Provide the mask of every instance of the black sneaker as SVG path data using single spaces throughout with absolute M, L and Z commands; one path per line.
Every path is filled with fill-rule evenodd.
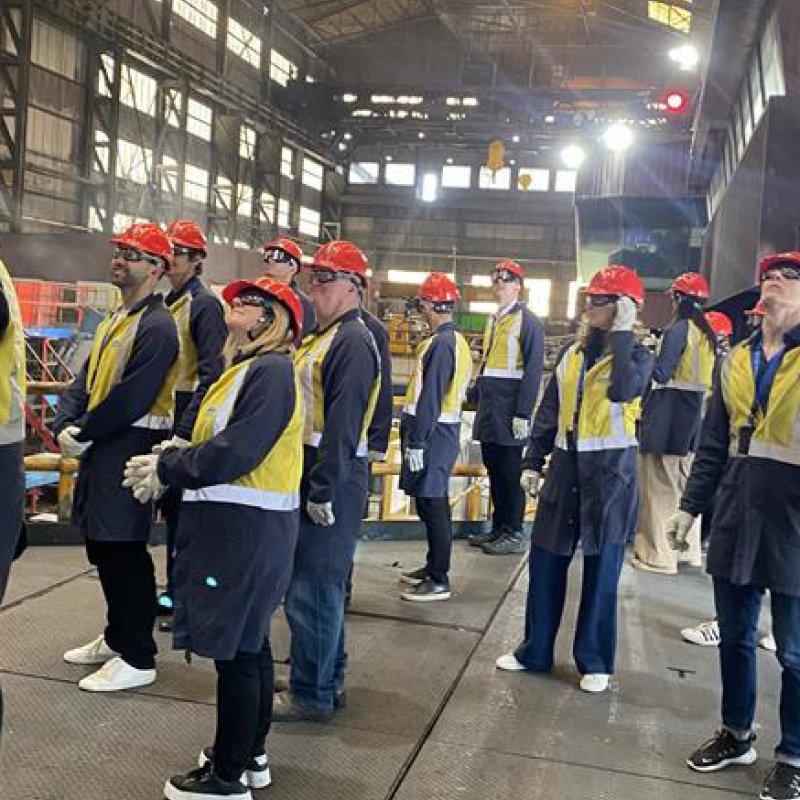
M 412 589 L 401 592 L 401 598 L 408 601 L 419 602 L 444 601 L 451 599 L 451 593 L 449 583 L 435 583 L 431 578 L 427 578 Z
M 759 796 L 760 800 L 800 800 L 800 768 L 781 762 L 777 762 L 768 776 Z
M 259 789 L 268 787 L 271 783 L 271 775 L 268 762 L 267 755 L 263 753 L 259 755 L 251 757 L 246 767 L 245 771 L 240 778 L 240 783 L 253 789 Z M 214 757 L 214 752 L 213 747 L 206 747 L 201 752 L 198 758 L 198 766 L 202 768 L 208 765 L 213 765 Z
M 745 740 L 737 739 L 730 731 L 723 729 L 717 732 L 713 737 L 702 744 L 687 760 L 687 765 L 692 769 L 699 772 L 710 772 L 717 771 L 734 764 L 748 765 L 753 763 L 757 757 L 756 752 L 752 745 L 756 738 L 754 734 Z
M 481 547 L 484 545 L 495 541 L 503 535 L 503 529 L 493 529 L 487 532 L 475 534 L 471 534 L 467 537 L 469 545 L 476 547 Z
M 238 781 L 224 781 L 212 771 L 211 764 L 195 769 L 182 776 L 175 776 L 167 781 L 164 788 L 164 797 L 168 800 L 207 800 L 217 798 L 224 798 L 228 800 L 252 800 L 252 795 L 249 789 Z
M 423 567 L 410 571 L 401 571 L 400 578 L 400 582 L 413 586 L 415 586 L 421 583 L 428 578 L 427 567 Z
M 485 543 L 481 548 L 484 553 L 491 555 L 500 555 L 521 554 L 525 552 L 526 548 L 526 541 L 525 537 L 521 531 L 517 531 L 505 530 L 500 537 L 493 541 Z

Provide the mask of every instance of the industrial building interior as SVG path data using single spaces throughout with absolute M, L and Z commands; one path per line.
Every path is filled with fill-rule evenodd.
M 709 307 L 728 313 L 738 336 L 755 301 L 755 266 L 763 252 L 799 251 L 800 2 L 788 0 L 0 0 L 0 253 L 17 291 L 27 347 L 26 511 L 28 550 L 14 563 L 0 613 L 0 672 L 4 701 L 0 763 L 0 796 L 5 800 L 140 800 L 160 797 L 165 779 L 186 769 L 214 731 L 214 663 L 172 650 L 169 633 L 157 633 L 159 680 L 151 687 L 101 696 L 77 690 L 81 671 L 61 660 L 63 650 L 95 635 L 104 617 L 98 578 L 70 516 L 76 464 L 61 456 L 51 426 L 59 396 L 87 359 L 98 324 L 118 301 L 108 279 L 112 235 L 137 222 L 196 221 L 209 235 L 203 279 L 213 289 L 262 274 L 262 244 L 281 234 L 298 241 L 308 261 L 320 245 L 339 238 L 354 242 L 370 260 L 365 304 L 389 329 L 396 408 L 406 388 L 424 327 L 405 313 L 406 303 L 431 270 L 449 275 L 462 293 L 454 318 L 478 358 L 487 320 L 494 311 L 490 275 L 495 263 L 512 258 L 526 270 L 524 299 L 546 328 L 545 370 L 578 326 L 584 286 L 609 263 L 636 268 L 646 287 L 640 333 L 663 328 L 671 318 L 667 288 L 681 272 L 700 271 L 711 284 Z M 665 578 L 623 566 L 619 592 L 618 664 L 608 693 L 581 694 L 570 648 L 582 570 L 576 558 L 552 676 L 496 671 L 495 659 L 518 644 L 525 618 L 527 556 L 485 557 L 464 539 L 488 524 L 489 493 L 468 406 L 450 496 L 455 529 L 450 603 L 406 604 L 397 599 L 398 570 L 415 567 L 425 551 L 423 528 L 398 485 L 400 454 L 395 430 L 387 463 L 373 465 L 348 610 L 348 703 L 329 724 L 274 724 L 268 742 L 273 785 L 253 797 L 343 800 L 655 798 L 705 800 L 758 796 L 777 734 L 780 667 L 773 653 L 759 651 L 759 763 L 749 769 L 703 774 L 686 769 L 685 758 L 718 725 L 720 688 L 717 654 L 682 642 L 679 629 L 715 615 L 710 578 L 696 567 Z M 287 671 L 289 633 L 280 609 L 271 632 L 278 674 Z M 161 584 L 164 580 L 164 525 L 156 523 L 151 549 Z

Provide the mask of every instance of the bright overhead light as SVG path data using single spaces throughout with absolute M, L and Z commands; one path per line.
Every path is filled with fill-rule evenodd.
M 390 155 L 386 155 L 385 158 L 385 159 L 387 162 L 391 162 L 393 159 L 394 158 Z
M 514 136 L 513 134 L 512 141 L 515 143 L 519 143 L 520 139 L 520 135 L 516 134 Z
M 452 165 L 454 163 L 454 159 L 452 157 L 448 157 L 446 160 L 446 162 L 448 165 Z
M 338 145 L 339 150 L 342 151 L 343 151 L 347 149 L 347 146 L 345 142 L 340 142 Z
M 438 175 L 435 173 L 427 173 L 423 176 L 421 198 L 422 201 L 428 203 L 432 203 L 436 201 L 438 194 Z
M 629 127 L 619 124 L 614 124 L 609 127 L 603 135 L 603 140 L 606 146 L 613 152 L 622 152 L 628 149 L 634 141 L 634 135 L 632 131 Z
M 544 122 L 550 124 L 554 123 L 555 121 L 555 116 L 551 114 L 544 116 Z
M 418 134 L 418 138 L 420 139 L 424 139 L 425 137 L 425 133 L 420 131 Z
M 348 132 L 344 133 L 344 139 L 349 141 L 350 140 L 352 139 L 352 133 Z
M 570 169 L 577 170 L 583 163 L 586 155 L 584 149 L 577 145 L 573 144 L 565 147 L 561 152 L 561 159 L 564 165 Z
M 686 44 L 670 49 L 668 54 L 670 59 L 679 65 L 680 69 L 686 71 L 692 70 L 698 65 L 700 58 L 697 48 L 690 44 Z
M 349 93 L 345 93 L 342 97 L 343 103 L 352 103 L 356 102 L 358 98 L 356 94 Z

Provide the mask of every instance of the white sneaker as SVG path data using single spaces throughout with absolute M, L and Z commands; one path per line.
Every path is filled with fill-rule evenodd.
M 580 683 L 580 688 L 584 691 L 590 693 L 603 693 L 608 687 L 610 675 L 598 673 L 596 674 L 587 674 L 582 677 Z
M 517 659 L 513 653 L 507 653 L 498 658 L 495 663 L 496 668 L 506 671 L 527 671 L 527 667 L 517 660 Z
M 67 651 L 63 656 L 64 661 L 72 664 L 85 665 L 103 664 L 118 655 L 117 653 L 107 646 L 103 635 L 102 634 L 95 639 L 81 647 Z
M 770 633 L 760 638 L 758 642 L 759 647 L 770 652 L 776 652 L 777 648 L 776 642 L 772 633 Z
M 262 753 L 261 755 L 250 758 L 245 771 L 240 777 L 240 783 L 244 786 L 254 789 L 262 789 L 271 785 L 271 775 L 267 755 Z M 205 767 L 206 764 L 213 763 L 213 747 L 206 747 L 200 753 L 198 760 L 198 767 Z
M 699 624 L 693 627 L 689 627 L 681 630 L 681 635 L 684 640 L 690 643 L 701 646 L 715 646 L 720 644 L 720 634 L 718 620 L 711 620 Z
M 114 657 L 95 672 L 84 678 L 78 683 L 80 689 L 92 692 L 112 692 L 144 686 L 154 683 L 156 677 L 156 669 L 138 669 L 130 665 L 120 657 Z

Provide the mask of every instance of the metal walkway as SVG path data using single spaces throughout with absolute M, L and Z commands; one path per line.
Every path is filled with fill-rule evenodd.
M 522 629 L 527 578 L 518 559 L 486 557 L 459 541 L 454 549 L 453 602 L 416 606 L 397 599 L 397 568 L 417 565 L 425 545 L 411 542 L 376 542 L 359 545 L 355 596 L 348 620 L 350 664 L 347 705 L 330 725 L 276 724 L 268 741 L 274 786 L 253 796 L 259 800 L 430 800 L 626 800 L 636 798 L 702 800 L 757 796 L 776 736 L 778 667 L 773 655 L 760 653 L 760 761 L 753 766 L 701 777 L 684 767 L 684 758 L 718 724 L 717 652 L 680 643 L 678 628 L 708 616 L 711 604 L 710 582 L 697 571 L 674 578 L 637 573 L 626 566 L 623 574 L 618 671 L 611 692 L 597 697 L 579 692 L 567 635 L 559 638 L 559 666 L 553 676 L 497 673 L 494 657 L 516 645 Z M 160 633 L 159 681 L 145 690 L 108 696 L 81 693 L 74 683 L 90 670 L 61 662 L 62 652 L 95 636 L 102 627 L 99 583 L 79 547 L 31 548 L 16 567 L 0 618 L 0 663 L 6 703 L 0 795 L 5 800 L 159 800 L 165 778 L 191 768 L 200 747 L 209 744 L 213 735 L 215 678 L 212 665 L 198 658 L 189 666 Z M 276 659 L 287 656 L 287 627 L 279 615 L 272 640 Z M 568 631 L 576 612 L 579 564 L 573 570 L 565 624 Z M 163 562 L 163 548 L 155 550 L 156 561 Z

